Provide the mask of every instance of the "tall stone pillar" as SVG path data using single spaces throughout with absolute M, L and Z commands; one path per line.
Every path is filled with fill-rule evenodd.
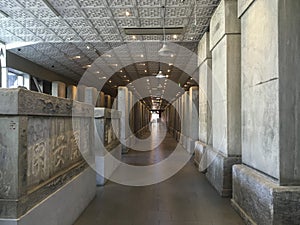
M 197 86 L 196 86 L 189 88 L 188 101 L 188 112 L 187 119 L 188 123 L 187 132 L 188 137 L 187 138 L 187 151 L 191 154 L 195 153 L 194 152 L 195 143 L 198 138 L 198 134 L 199 126 L 198 128 L 199 122 L 198 110 L 199 102 L 199 90 Z
M 62 82 L 58 81 L 53 81 L 52 84 L 52 96 L 64 98 L 66 98 L 66 84 Z
M 207 31 L 203 36 L 199 43 L 198 48 L 198 54 L 199 76 L 199 138 L 198 136 L 199 141 L 196 143 L 195 150 L 195 161 L 199 166 L 199 170 L 202 172 L 206 171 L 208 164 L 207 158 L 202 158 L 205 154 L 207 146 L 212 146 L 212 57 L 210 49 L 210 42 L 209 35 L 210 35 Z
M 67 88 L 67 98 L 72 100 L 76 100 L 77 88 L 76 86 L 72 85 L 68 85 Z
M 232 164 L 240 163 L 241 147 L 241 134 L 240 89 L 241 76 L 240 61 L 240 21 L 237 16 L 237 0 L 222 0 L 216 10 L 211 20 L 210 27 L 210 49 L 212 52 L 212 109 L 213 147 L 207 148 L 209 160 L 206 176 L 210 182 L 215 188 L 221 196 L 231 196 L 232 190 Z
M 300 133 L 300 49 L 299 41 L 300 37 L 300 1 L 280 0 L 256 0 L 252 1 L 239 1 L 239 14 L 242 26 L 242 148 L 242 165 L 233 166 L 233 205 L 246 220 L 256 224 L 268 224 L 277 225 L 300 224 L 300 172 L 300 143 L 299 139 Z
M 77 90 L 76 99 L 77 100 L 81 102 L 84 102 L 85 100 L 85 92 L 86 86 L 81 84 L 77 86 Z
M 189 128 L 190 123 L 189 122 L 190 118 L 189 117 L 189 108 L 190 102 L 189 91 L 186 91 L 183 96 L 183 136 L 183 146 L 186 150 L 187 149 L 187 145 L 189 134 L 190 136 L 189 131 L 190 131 Z
M 120 123 L 120 139 L 122 143 L 122 153 L 127 153 L 128 151 L 127 147 L 129 143 L 128 144 L 129 134 L 129 98 L 128 89 L 127 87 L 119 86 L 118 88 L 117 105 L 117 109 L 122 112 Z
M 105 107 L 105 93 L 101 91 L 102 92 L 99 92 L 97 100 L 97 107 Z
M 111 96 L 109 95 L 105 95 L 105 107 L 108 108 L 112 108 Z
M 184 110 L 185 106 L 184 97 L 185 99 L 184 95 L 187 93 L 184 93 L 184 94 L 180 96 L 179 103 L 180 115 L 179 117 L 181 121 L 179 122 L 181 122 L 180 131 L 180 144 L 183 145 L 184 145 L 184 140 L 185 138 L 184 133 L 185 135 L 184 118 Z
M 84 102 L 92 105 L 95 107 L 96 107 L 96 105 L 98 94 L 99 93 L 96 88 L 92 87 L 86 87 L 85 90 L 85 98 Z

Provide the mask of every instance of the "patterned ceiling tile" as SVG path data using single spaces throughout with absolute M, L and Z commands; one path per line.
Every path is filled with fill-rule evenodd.
M 138 3 L 138 6 L 142 6 L 142 7 L 146 6 L 150 6 L 161 7 L 162 1 L 160 0 L 144 0 L 136 2 Z
M 116 19 L 117 26 L 118 24 L 119 26 L 124 28 L 125 27 L 137 27 L 138 22 L 137 21 L 136 19 Z
M 67 8 L 71 9 L 72 8 L 76 8 L 76 7 L 78 4 L 76 0 L 65 0 L 61 1 L 55 0 L 48 0 L 51 5 L 56 9 Z
M 18 3 L 18 2 L 10 0 L 1 0 L 0 3 L 0 7 L 1 9 L 10 8 L 19 8 L 23 6 Z
M 78 0 L 79 5 L 81 5 L 83 7 L 99 7 L 99 6 L 101 7 L 107 5 L 103 2 L 105 2 L 105 0 Z
M 44 7 L 46 6 L 42 0 L 18 0 L 18 2 L 26 8 L 39 8 Z M 16 2 L 15 0 L 14 2 Z
M 81 19 L 85 18 L 85 16 L 82 10 L 74 8 L 58 8 L 57 10 L 63 18 L 69 19 L 72 18 Z
M 109 18 L 109 14 L 106 8 L 90 8 L 88 9 L 84 9 L 84 11 L 88 18 L 94 19 L 98 19 Z
M 92 23 L 96 28 L 101 27 L 114 27 L 114 24 L 112 20 L 110 19 L 92 19 L 90 20 Z
M 139 9 L 138 7 L 139 15 L 142 18 L 154 18 L 152 17 L 160 18 L 162 17 L 161 10 L 163 10 L 159 7 L 140 7 Z
M 168 27 L 183 27 L 187 25 L 188 21 L 188 19 L 176 18 L 166 18 L 165 22 L 165 26 Z
M 117 18 L 128 18 L 137 17 L 136 13 L 135 15 L 135 10 L 132 9 L 134 8 L 112 8 L 112 12 L 114 17 Z M 129 16 L 125 14 L 128 12 L 129 14 Z
M 133 1 L 134 3 L 134 0 L 107 0 L 108 3 L 110 7 L 121 7 L 128 6 L 132 6 L 134 5 Z
M 170 18 L 175 17 L 175 18 L 182 17 L 188 17 L 190 15 L 191 11 L 192 10 L 188 7 L 166 7 L 166 18 Z
M 35 9 L 31 9 L 30 12 L 36 17 L 34 18 L 43 19 L 50 18 L 48 19 L 54 18 L 56 17 L 54 13 L 48 8 L 33 8 Z
M 162 27 L 163 23 L 163 20 L 161 19 L 143 19 L 143 18 L 139 21 L 141 21 L 141 26 L 144 27 Z

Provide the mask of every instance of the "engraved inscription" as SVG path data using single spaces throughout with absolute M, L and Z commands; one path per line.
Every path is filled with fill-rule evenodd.
M 71 139 L 71 152 L 72 150 L 71 156 L 71 160 L 75 160 L 79 158 L 80 156 L 79 146 L 80 144 L 80 132 L 78 131 L 76 131 L 72 134 Z
M 67 147 L 66 140 L 64 135 L 61 135 L 56 138 L 56 146 L 53 152 L 54 154 L 54 158 L 55 162 L 54 163 L 55 167 L 57 167 L 61 166 L 65 163 L 64 152 L 66 151 Z
M 42 178 L 46 178 L 45 176 L 47 164 L 46 166 L 46 145 L 44 141 L 41 141 L 33 146 L 29 151 L 33 152 L 33 156 L 31 170 L 31 174 L 34 176 L 38 176 Z

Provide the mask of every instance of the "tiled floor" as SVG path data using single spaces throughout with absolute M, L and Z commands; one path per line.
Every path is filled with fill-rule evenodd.
M 240 218 L 230 206 L 230 199 L 225 199 L 220 197 L 207 181 L 204 175 L 198 172 L 192 162 L 188 162 L 187 165 L 174 176 L 167 180 L 158 184 L 142 187 L 133 187 L 120 185 L 109 181 L 104 187 L 97 187 L 97 196 L 95 199 L 80 217 L 74 225 L 240 225 L 244 224 Z M 126 155 L 123 156 L 126 163 L 137 165 L 144 165 L 153 164 L 161 160 L 169 155 L 177 144 L 171 136 L 167 135 L 164 141 L 159 147 L 152 151 L 145 152 L 131 151 Z

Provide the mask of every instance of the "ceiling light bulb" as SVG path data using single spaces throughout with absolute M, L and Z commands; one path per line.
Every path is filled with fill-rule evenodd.
M 125 14 L 126 16 L 130 16 L 130 12 L 126 11 Z
M 178 36 L 176 34 L 172 36 L 174 37 L 172 38 L 177 39 Z
M 147 70 L 145 70 L 145 73 L 147 73 Z
M 136 37 L 135 34 L 134 36 L 133 34 L 132 39 L 134 39 L 135 41 Z
M 145 55 L 141 54 L 141 58 L 145 57 L 143 56 Z

